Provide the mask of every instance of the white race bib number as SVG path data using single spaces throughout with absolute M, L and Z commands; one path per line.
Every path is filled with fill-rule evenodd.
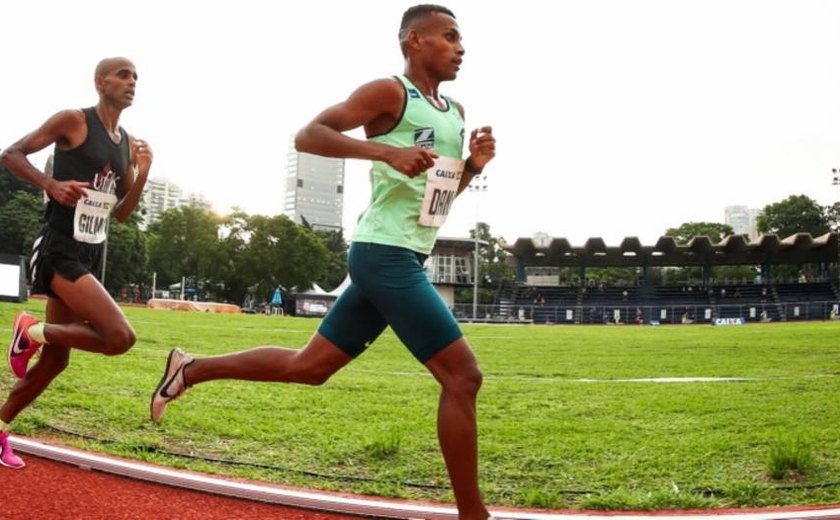
M 434 165 L 425 172 L 427 178 L 424 197 L 418 221 L 420 225 L 428 227 L 441 227 L 445 222 L 452 204 L 458 193 L 458 189 L 466 161 L 448 157 L 440 156 L 435 161 Z
M 74 240 L 91 244 L 99 244 L 105 241 L 107 233 L 107 223 L 109 216 L 117 201 L 116 195 L 92 190 L 85 189 L 87 196 L 79 199 L 76 205 L 74 216 Z

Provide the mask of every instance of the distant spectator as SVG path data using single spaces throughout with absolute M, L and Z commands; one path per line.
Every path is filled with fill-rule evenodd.
M 271 314 L 278 315 L 283 315 L 283 303 L 282 292 L 279 286 L 274 289 L 271 299 L 270 304 L 271 310 Z

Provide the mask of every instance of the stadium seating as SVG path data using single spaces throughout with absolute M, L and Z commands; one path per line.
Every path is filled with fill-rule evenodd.
M 569 285 L 545 286 L 505 283 L 499 287 L 493 313 L 508 321 L 524 321 L 537 323 L 614 324 L 654 323 L 710 323 L 719 318 L 740 318 L 747 322 L 763 322 L 820 319 L 827 319 L 840 299 L 840 290 L 832 281 L 814 282 L 762 284 L 747 282 L 714 283 L 706 286 L 699 284 L 669 284 L 656 286 L 612 285 Z

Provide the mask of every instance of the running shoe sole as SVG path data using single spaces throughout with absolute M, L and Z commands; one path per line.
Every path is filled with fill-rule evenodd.
M 168 355 L 167 362 L 162 376 L 152 395 L 150 403 L 150 417 L 153 422 L 159 422 L 160 416 L 156 421 L 154 414 L 154 406 L 156 398 L 159 396 L 161 391 L 167 382 L 171 380 L 178 372 L 170 373 L 175 355 L 178 350 L 177 348 L 173 348 Z M 173 397 L 169 397 L 169 402 L 175 398 Z

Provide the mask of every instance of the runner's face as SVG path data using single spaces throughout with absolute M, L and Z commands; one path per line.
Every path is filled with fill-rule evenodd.
M 126 61 L 116 64 L 101 80 L 101 95 L 122 109 L 132 105 L 135 93 L 136 83 L 138 76 L 135 67 L 131 62 Z
M 433 13 L 429 18 L 422 32 L 422 39 L 424 43 L 424 54 L 427 58 L 426 63 L 443 81 L 456 79 L 465 51 L 461 41 L 461 35 L 457 23 L 454 18 L 442 13 Z

